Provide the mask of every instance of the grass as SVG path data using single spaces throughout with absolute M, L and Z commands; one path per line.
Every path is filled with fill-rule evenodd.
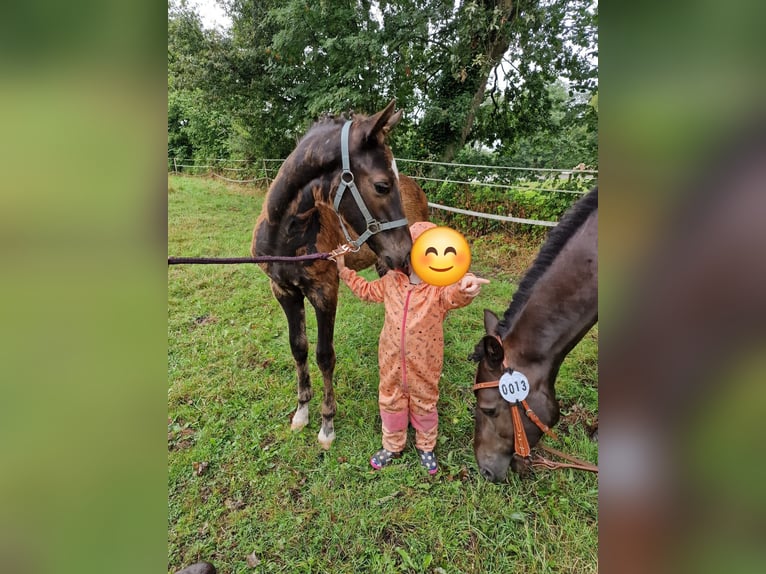
M 307 313 L 311 373 L 315 391 L 309 427 L 293 434 L 288 425 L 296 400 L 296 377 L 288 343 L 286 320 L 270 291 L 266 275 L 255 265 L 172 266 L 168 268 L 168 573 L 199 560 L 212 561 L 222 573 L 277 572 L 569 573 L 597 572 L 598 482 L 593 474 L 569 470 L 539 471 L 524 481 L 513 474 L 504 485 L 489 484 L 478 475 L 472 449 L 474 395 L 470 389 L 476 366 L 465 359 L 483 333 L 482 309 L 487 306 L 500 314 L 507 306 L 521 273 L 539 246 L 519 244 L 507 234 L 468 239 L 475 259 L 471 269 L 492 280 L 470 306 L 451 312 L 445 324 L 445 362 L 440 402 L 439 473 L 430 478 L 419 465 L 411 443 L 403 458 L 378 473 L 369 469 L 368 456 L 381 445 L 377 401 L 377 341 L 383 318 L 383 306 L 360 302 L 342 285 L 336 328 L 336 441 L 327 453 L 317 443 L 321 378 L 312 357 L 317 334 L 313 313 Z M 265 190 L 224 184 L 199 178 L 168 177 L 168 252 L 175 256 L 248 256 L 250 236 Z M 588 440 L 586 424 L 597 418 L 597 326 L 572 352 L 562 367 L 556 389 L 564 418 L 557 428 L 562 443 L 552 445 L 585 460 L 597 461 L 597 447 Z

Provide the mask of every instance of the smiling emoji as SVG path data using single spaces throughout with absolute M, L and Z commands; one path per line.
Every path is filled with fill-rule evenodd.
M 469 269 L 471 261 L 470 249 L 463 235 L 449 227 L 431 227 L 420 234 L 414 242 L 411 253 L 411 263 L 414 271 L 424 282 L 437 286 L 445 286 L 455 283 L 461 279 Z

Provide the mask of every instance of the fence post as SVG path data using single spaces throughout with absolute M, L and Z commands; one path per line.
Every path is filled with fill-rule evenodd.
M 270 181 L 266 165 L 266 161 L 264 157 L 262 160 L 263 164 L 264 174 L 266 180 L 267 186 L 268 188 L 270 185 Z
M 178 173 L 177 168 L 177 160 L 175 156 L 173 157 L 174 173 Z

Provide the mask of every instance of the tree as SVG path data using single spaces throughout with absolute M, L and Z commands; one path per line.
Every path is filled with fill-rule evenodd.
M 196 102 L 227 117 L 229 153 L 251 157 L 286 157 L 311 121 L 323 114 L 352 110 L 373 113 L 394 97 L 405 112 L 404 122 L 392 133 L 394 149 L 413 157 L 451 160 L 467 143 L 474 142 L 508 151 L 516 139 L 564 129 L 552 123 L 552 110 L 558 105 L 549 88 L 562 78 L 570 91 L 566 112 L 574 122 L 578 94 L 595 92 L 597 82 L 595 56 L 597 9 L 589 0 L 339 0 L 222 0 L 234 24 L 226 36 L 199 30 L 183 4 L 168 17 L 179 21 L 169 24 L 169 91 L 200 91 Z

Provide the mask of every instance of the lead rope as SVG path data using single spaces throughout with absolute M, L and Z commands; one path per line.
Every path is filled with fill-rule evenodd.
M 315 253 L 298 256 L 263 256 L 236 258 L 178 257 L 168 257 L 168 265 L 185 264 L 236 264 L 282 262 L 295 262 L 319 260 L 335 260 L 336 256 L 343 255 L 354 250 L 350 244 L 343 244 L 331 252 Z
M 535 455 L 535 459 L 532 460 L 532 465 L 551 469 L 570 468 L 592 472 L 598 474 L 599 471 L 597 466 L 562 452 L 551 447 L 547 446 L 542 443 L 538 443 L 538 447 L 550 454 L 554 455 L 569 461 L 571 463 L 563 463 L 550 460 L 538 454 Z

